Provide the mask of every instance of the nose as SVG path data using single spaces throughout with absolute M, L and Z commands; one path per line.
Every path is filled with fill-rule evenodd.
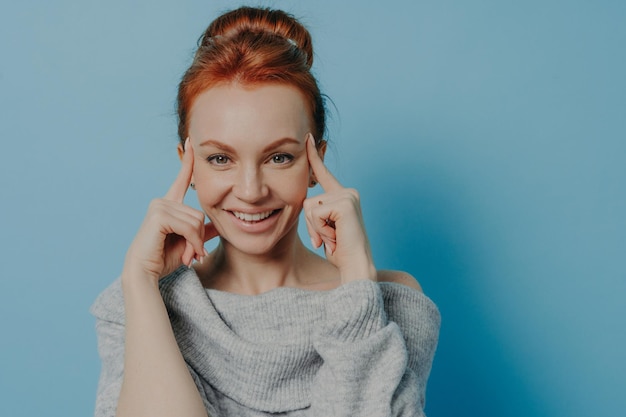
M 236 181 L 233 188 L 233 192 L 238 199 L 247 203 L 254 203 L 259 201 L 268 195 L 269 190 L 263 179 L 263 175 L 262 170 L 255 166 L 245 166 L 239 170 Z

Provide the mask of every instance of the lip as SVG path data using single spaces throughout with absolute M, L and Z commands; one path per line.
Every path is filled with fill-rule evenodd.
M 247 233 L 262 233 L 272 229 L 278 220 L 279 215 L 282 210 L 280 209 L 257 209 L 253 210 L 239 209 L 232 209 L 230 210 L 224 210 L 228 213 L 232 223 L 239 229 Z M 246 217 L 255 216 L 262 216 L 268 213 L 272 213 L 262 219 L 249 221 L 241 218 L 244 213 Z M 239 213 L 239 218 L 238 216 L 234 213 Z

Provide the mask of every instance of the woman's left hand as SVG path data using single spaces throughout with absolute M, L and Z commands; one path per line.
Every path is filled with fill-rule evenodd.
M 310 235 L 313 246 L 318 249 L 324 243 L 326 257 L 340 272 L 342 284 L 356 280 L 365 279 L 376 280 L 376 269 L 373 262 L 370 246 L 367 237 L 361 211 L 359 193 L 354 189 L 344 188 L 329 171 L 324 164 L 318 152 L 312 135 L 308 134 L 306 142 L 307 157 L 313 173 L 325 193 L 304 200 L 304 210 L 307 228 Z

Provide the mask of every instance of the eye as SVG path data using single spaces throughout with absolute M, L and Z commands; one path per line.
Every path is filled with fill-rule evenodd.
M 271 156 L 271 162 L 275 164 L 286 164 L 290 162 L 294 159 L 293 155 L 292 155 L 285 153 L 278 153 Z
M 207 161 L 212 164 L 217 165 L 223 165 L 227 164 L 230 160 L 229 157 L 223 154 L 215 154 L 217 155 L 212 155 L 207 158 Z

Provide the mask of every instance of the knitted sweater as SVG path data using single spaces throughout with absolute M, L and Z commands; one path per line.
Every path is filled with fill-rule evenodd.
M 438 339 L 440 317 L 436 306 L 423 293 L 400 284 L 356 281 L 329 291 L 313 291 L 281 287 L 256 296 L 241 295 L 203 288 L 194 270 L 183 266 L 160 281 L 160 288 L 178 344 L 210 416 L 265 416 L 275 413 L 285 416 L 423 416 L 426 385 Z M 123 295 L 119 278 L 98 297 L 91 309 L 97 320 L 98 347 L 102 362 L 95 417 L 114 416 L 123 376 L 124 324 Z

